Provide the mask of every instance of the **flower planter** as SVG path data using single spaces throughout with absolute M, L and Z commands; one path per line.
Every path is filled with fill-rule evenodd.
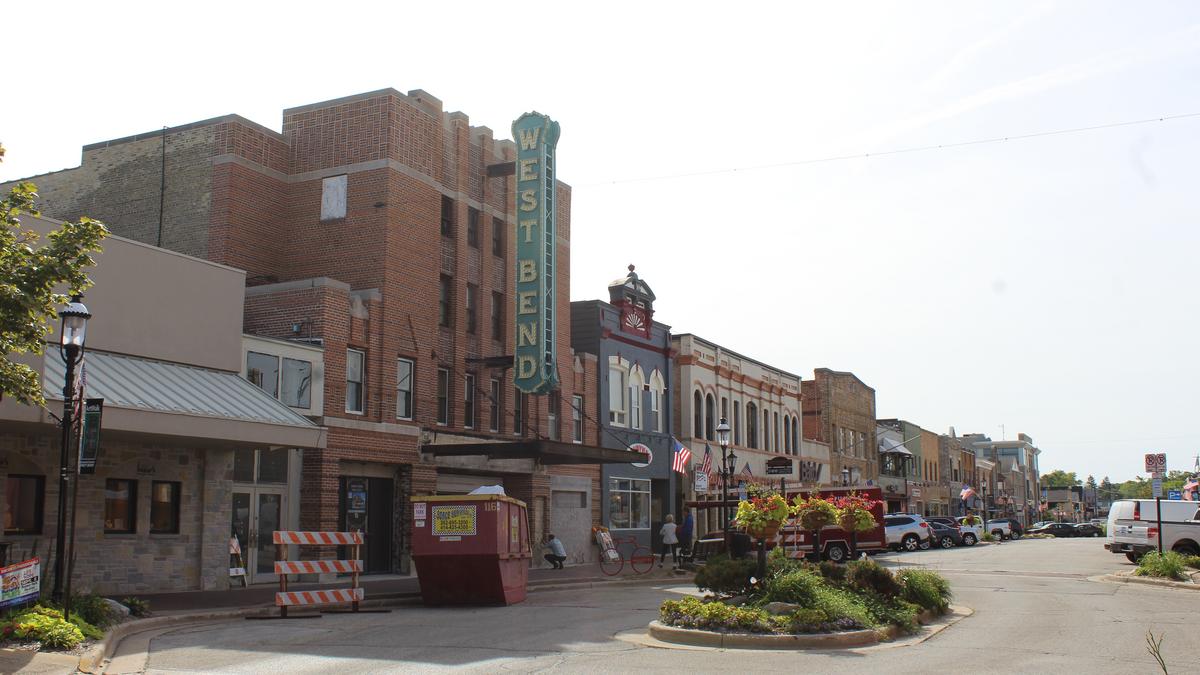
M 769 521 L 760 525 L 748 527 L 747 532 L 752 538 L 760 540 L 771 540 L 776 537 L 781 524 L 780 521 Z

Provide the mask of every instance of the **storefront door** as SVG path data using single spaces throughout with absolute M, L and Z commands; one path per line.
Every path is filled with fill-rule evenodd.
M 340 478 L 342 514 L 341 521 L 343 531 L 363 531 L 365 545 L 361 553 L 365 573 L 388 573 L 392 571 L 393 514 L 394 510 L 393 491 L 393 480 L 373 477 L 344 476 Z M 351 554 L 348 550 L 342 552 L 343 557 Z
M 272 536 L 274 531 L 281 529 L 286 497 L 284 488 L 278 487 L 260 487 L 251 488 L 235 488 L 232 497 L 232 534 L 238 538 L 249 583 L 277 582 L 277 577 L 274 573 L 275 547 Z

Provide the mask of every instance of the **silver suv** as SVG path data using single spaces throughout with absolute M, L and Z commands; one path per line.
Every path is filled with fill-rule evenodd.
M 914 551 L 923 548 L 928 548 L 932 542 L 932 530 L 927 522 L 922 516 L 914 514 L 887 514 L 884 518 L 887 545 L 897 550 Z

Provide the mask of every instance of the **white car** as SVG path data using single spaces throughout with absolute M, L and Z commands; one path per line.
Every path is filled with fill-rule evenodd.
M 1162 516 L 1160 532 L 1155 499 L 1117 500 L 1111 505 L 1107 527 L 1105 548 L 1115 554 L 1125 554 L 1128 560 L 1135 563 L 1146 553 L 1157 550 L 1161 537 L 1163 551 L 1174 551 L 1189 555 L 1200 555 L 1200 503 L 1172 500 L 1162 500 Z
M 973 524 L 967 524 L 967 517 L 959 517 L 957 520 L 960 531 L 963 537 L 964 543 L 969 546 L 973 546 L 979 541 L 982 536 L 983 530 L 983 522 L 981 518 L 977 517 L 971 517 Z
M 929 548 L 932 543 L 932 529 L 922 516 L 914 514 L 887 514 L 884 518 L 885 531 L 887 544 L 893 548 L 911 552 L 924 548 Z
M 997 540 L 1009 540 L 1013 538 L 1013 534 L 1010 523 L 1006 520 L 992 520 L 987 522 L 987 531 L 993 535 Z

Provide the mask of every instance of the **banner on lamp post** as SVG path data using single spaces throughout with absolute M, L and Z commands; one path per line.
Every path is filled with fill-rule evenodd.
M 78 463 L 78 474 L 83 475 L 94 475 L 100 449 L 100 436 L 104 398 L 88 398 L 85 402 L 81 427 Z

